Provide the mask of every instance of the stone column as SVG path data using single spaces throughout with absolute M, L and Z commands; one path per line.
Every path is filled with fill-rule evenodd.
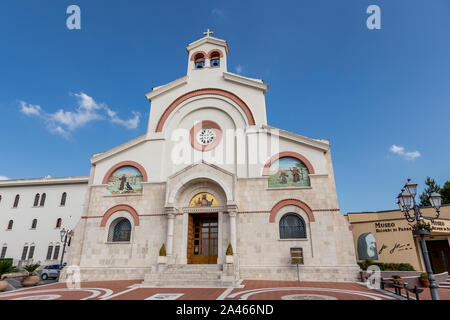
M 218 259 L 217 263 L 219 264 L 223 264 L 224 260 L 223 243 L 223 212 L 219 212 L 218 215 Z
M 230 234 L 230 242 L 232 246 L 233 250 L 234 256 L 236 255 L 238 251 L 237 248 L 237 244 L 236 223 L 237 210 L 233 209 L 229 211 Z
M 176 214 L 174 208 L 166 208 L 167 216 L 168 214 L 167 234 L 166 247 L 166 251 L 169 265 L 174 263 L 173 247 L 174 229 L 174 225 Z

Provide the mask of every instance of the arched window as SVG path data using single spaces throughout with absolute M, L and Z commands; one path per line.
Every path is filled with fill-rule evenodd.
M 7 249 L 7 244 L 5 243 L 2 248 L 0 256 L 1 259 L 5 258 Z
M 130 241 L 131 231 L 131 224 L 128 219 L 124 218 L 117 218 L 110 226 L 108 236 L 108 242 L 125 242 Z
M 7 230 L 12 230 L 13 224 L 13 220 L 9 220 L 8 226 Z
M 60 207 L 61 206 L 65 206 L 66 203 L 67 193 L 65 192 L 64 191 L 61 197 Z
M 23 250 L 21 260 L 25 260 L 27 256 L 28 250 L 28 244 L 26 243 L 23 248 Z
M 51 260 L 53 249 L 53 244 L 51 243 L 50 242 L 47 253 L 46 260 Z
M 53 256 L 53 260 L 59 259 L 58 258 L 60 249 L 60 245 L 58 243 L 55 247 L 54 253 Z
M 218 52 L 213 52 L 210 57 L 210 61 L 211 67 L 219 67 L 220 65 L 220 53 Z
M 305 224 L 302 218 L 300 218 L 297 214 L 289 213 L 285 215 L 280 219 L 279 227 L 280 229 L 280 239 L 289 239 L 306 238 L 306 231 Z
M 39 193 L 35 195 L 35 197 L 33 206 L 36 207 L 39 205 L 40 194 Z
M 44 206 L 45 205 L 46 195 L 44 192 L 41 197 L 40 204 L 40 206 Z
M 17 208 L 19 203 L 20 197 L 20 196 L 21 195 L 17 194 L 14 201 L 13 208 Z
M 34 255 L 35 248 L 35 244 L 33 242 L 30 246 L 28 255 L 28 259 L 32 259 Z
M 197 69 L 199 69 L 204 68 L 205 64 L 205 58 L 203 54 L 200 53 L 196 55 L 194 59 L 195 67 Z
M 60 218 L 58 218 L 56 224 L 56 228 L 60 228 L 61 227 L 62 219 Z
M 33 219 L 31 229 L 36 229 L 37 223 L 37 219 Z

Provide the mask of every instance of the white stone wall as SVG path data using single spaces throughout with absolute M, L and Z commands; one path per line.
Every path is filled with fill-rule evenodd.
M 81 217 L 83 204 L 87 188 L 87 177 L 82 177 L 75 183 L 68 178 L 64 183 L 62 178 L 56 179 L 8 180 L 0 182 L 0 251 L 3 246 L 7 245 L 6 258 L 13 258 L 16 265 L 21 258 L 25 243 L 29 246 L 34 244 L 35 248 L 33 259 L 25 263 L 39 263 L 43 264 L 54 263 L 59 263 L 63 248 L 60 236 L 61 229 L 73 229 Z M 53 253 L 51 261 L 46 259 L 48 248 L 51 243 L 53 246 L 60 245 L 59 258 L 53 261 Z M 44 206 L 33 207 L 36 193 L 47 195 Z M 63 192 L 68 193 L 65 206 L 60 205 L 61 197 Z M 20 194 L 20 200 L 17 208 L 12 208 L 16 194 Z M 7 230 L 9 220 L 13 220 L 13 230 Z M 61 228 L 55 228 L 58 218 L 62 219 Z M 37 225 L 35 229 L 31 229 L 33 219 L 37 219 Z M 70 248 L 67 246 L 64 260 L 66 261 Z

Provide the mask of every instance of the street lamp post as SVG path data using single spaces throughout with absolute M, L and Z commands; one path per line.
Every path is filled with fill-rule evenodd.
M 62 243 L 63 241 L 63 250 L 62 252 L 60 265 L 62 266 L 63 265 L 63 261 L 66 245 L 69 240 L 70 240 L 71 234 L 71 230 L 65 230 L 64 228 L 60 231 L 61 241 Z
M 430 285 L 430 292 L 433 300 L 440 300 L 438 288 L 432 269 L 424 236 L 430 234 L 430 230 L 425 228 L 424 219 L 433 221 L 433 220 L 438 218 L 440 213 L 440 208 L 442 199 L 439 193 L 434 192 L 429 196 L 429 200 L 432 206 L 436 211 L 436 215 L 433 217 L 427 217 L 422 215 L 420 208 L 416 203 L 415 198 L 417 191 L 417 185 L 409 179 L 408 180 L 398 197 L 397 196 L 399 209 L 404 213 L 405 217 L 408 222 L 416 222 L 416 225 L 413 231 L 413 235 L 420 235 L 420 244 Z M 410 213 L 411 209 L 413 213 L 413 217 Z

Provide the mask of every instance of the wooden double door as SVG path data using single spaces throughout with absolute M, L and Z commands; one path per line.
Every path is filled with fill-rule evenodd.
M 430 258 L 433 272 L 437 274 L 447 271 L 450 273 L 450 249 L 449 245 L 448 240 L 433 240 L 431 241 L 426 241 L 426 243 Z
M 188 264 L 217 264 L 218 250 L 218 221 L 217 214 L 200 215 L 194 214 L 189 216 L 189 222 L 187 254 L 187 260 Z

